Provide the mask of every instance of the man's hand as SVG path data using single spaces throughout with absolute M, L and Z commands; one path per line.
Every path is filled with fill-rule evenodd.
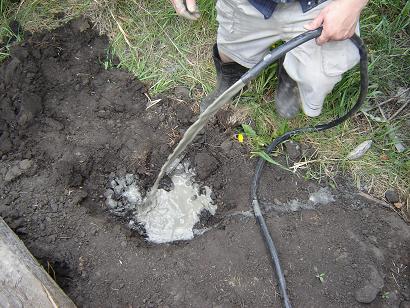
M 326 6 L 314 20 L 304 27 L 308 30 L 314 30 L 323 25 L 323 30 L 321 36 L 316 39 L 317 44 L 321 45 L 329 41 L 338 41 L 350 38 L 355 32 L 356 26 L 359 20 L 360 14 L 362 10 L 369 0 L 334 0 L 333 2 Z
M 188 19 L 193 20 L 197 20 L 200 16 L 197 5 L 196 4 L 196 0 L 171 0 L 177 14 Z

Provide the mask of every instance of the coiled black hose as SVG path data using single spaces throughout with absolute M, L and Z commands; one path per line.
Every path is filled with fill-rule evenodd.
M 357 112 L 362 105 L 367 95 L 368 87 L 368 65 L 367 52 L 364 44 L 360 37 L 355 34 L 351 39 L 351 40 L 359 50 L 360 56 L 360 91 L 358 99 L 354 106 L 344 115 L 325 124 L 321 124 L 313 127 L 300 128 L 292 130 L 277 138 L 266 148 L 265 152 L 269 154 L 280 144 L 294 136 L 302 133 L 323 131 L 334 127 L 340 124 Z M 291 304 L 287 292 L 286 282 L 280 263 L 279 256 L 261 211 L 258 200 L 257 193 L 262 171 L 266 161 L 262 158 L 260 158 L 257 163 L 255 173 L 251 185 L 251 197 L 254 214 L 258 223 L 267 248 L 270 254 L 272 262 L 274 266 L 284 307 L 290 308 Z M 318 29 L 314 35 L 319 36 L 322 29 Z M 257 74 L 259 74 L 262 68 L 258 70 Z

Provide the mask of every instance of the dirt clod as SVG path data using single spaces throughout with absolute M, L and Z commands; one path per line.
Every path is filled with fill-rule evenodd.
M 80 32 L 80 33 L 85 31 L 89 29 L 90 28 L 90 24 L 89 21 L 83 18 L 79 18 L 77 19 L 76 19 L 71 22 L 71 26 L 74 32 Z
M 355 293 L 355 298 L 358 302 L 363 303 L 370 303 L 374 301 L 376 299 L 377 295 L 383 287 L 384 285 L 384 281 L 383 279 L 377 270 L 374 266 L 370 266 L 369 271 L 369 277 L 365 284 L 365 285 L 358 289 Z
M 190 99 L 190 92 L 189 88 L 182 86 L 177 86 L 176 88 L 175 86 L 174 92 L 175 96 L 180 99 L 189 101 Z
M 379 294 L 379 289 L 374 286 L 370 284 L 368 284 L 357 290 L 355 294 L 355 298 L 358 302 L 368 304 L 372 302 L 376 299 L 378 292 Z
M 201 152 L 203 153 L 198 153 L 195 157 L 195 167 L 196 167 L 198 171 L 198 175 L 199 179 L 204 180 L 208 178 L 218 167 L 218 161 L 211 155 L 207 153 Z
M 25 159 L 19 162 L 19 167 L 21 170 L 25 170 L 29 169 L 32 165 L 33 164 L 31 160 Z
M 385 192 L 385 196 L 386 200 L 392 204 L 398 203 L 400 201 L 400 197 L 397 191 L 395 190 L 390 189 Z
M 14 180 L 20 176 L 28 170 L 33 164 L 32 160 L 25 159 L 19 162 L 13 162 L 12 166 L 9 168 L 4 178 L 5 182 L 9 182 Z
M 232 140 L 228 139 L 223 142 L 222 141 L 221 148 L 222 152 L 227 155 L 228 155 L 231 150 L 233 146 L 233 144 Z
M 295 161 L 301 158 L 302 153 L 300 144 L 294 141 L 289 141 L 285 143 L 285 145 L 287 156 L 288 154 L 290 158 Z

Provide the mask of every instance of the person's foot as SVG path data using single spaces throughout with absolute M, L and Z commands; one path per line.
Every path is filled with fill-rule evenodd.
M 215 43 L 213 50 L 213 57 L 217 75 L 217 82 L 216 89 L 208 95 L 201 100 L 200 107 L 200 111 L 201 113 L 210 105 L 224 92 L 236 82 L 240 79 L 242 75 L 246 73 L 248 69 L 235 62 L 223 63 L 219 55 L 218 49 Z
M 278 65 L 278 84 L 275 95 L 275 106 L 276 110 L 281 117 L 289 119 L 294 118 L 299 112 L 302 104 L 299 91 L 297 84 L 287 73 L 283 65 L 283 59 L 280 59 Z

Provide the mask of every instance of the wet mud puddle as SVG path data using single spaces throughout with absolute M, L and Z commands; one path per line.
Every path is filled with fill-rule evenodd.
M 129 227 L 136 230 L 141 234 L 145 236 L 148 241 L 156 244 L 192 239 L 195 234 L 202 233 L 202 230 L 195 230 L 194 225 L 199 222 L 201 213 L 206 212 L 214 216 L 217 206 L 213 202 L 211 196 L 211 189 L 206 186 L 202 187 L 198 184 L 194 182 L 195 171 L 190 167 L 188 162 L 184 162 L 179 164 L 175 169 L 171 178 L 173 184 L 167 189 L 159 188 L 154 196 L 143 197 L 142 190 L 139 186 L 139 180 L 137 176 L 132 174 L 128 174 L 124 177 L 116 177 L 111 179 L 109 183 L 109 188 L 105 191 L 106 204 L 111 212 L 118 216 L 129 218 Z M 150 198 L 149 202 L 147 202 L 147 198 Z
M 187 164 L 179 164 L 176 168 L 176 173 L 171 179 L 173 183 L 173 189 L 167 191 L 163 189 L 159 189 L 159 184 L 164 175 L 169 173 L 171 168 L 178 160 L 178 158 L 203 128 L 208 121 L 218 110 L 224 104 L 243 88 L 244 84 L 242 81 L 238 81 L 222 95 L 215 100 L 199 117 L 187 130 L 175 149 L 168 157 L 165 163 L 162 167 L 153 186 L 143 201 L 141 194 L 138 188 L 135 184 L 119 195 L 132 203 L 135 220 L 130 220 L 130 227 L 139 231 L 150 241 L 156 243 L 163 243 L 181 240 L 191 240 L 194 236 L 194 226 L 199 221 L 199 217 L 202 211 L 208 211 L 211 215 L 215 215 L 216 205 L 212 205 L 212 200 L 210 196 L 211 190 L 208 186 L 204 188 L 204 193 L 200 193 L 200 188 L 193 180 L 194 174 Z M 118 187 L 118 181 L 114 180 L 112 194 L 111 191 L 107 192 L 107 205 L 116 211 L 118 206 L 112 198 L 115 193 L 115 187 Z M 123 188 L 124 179 L 119 179 Z
M 126 175 L 124 179 L 118 178 L 110 181 L 111 189 L 106 191 L 106 203 L 113 213 L 121 215 L 125 212 L 133 212 L 134 219 L 130 220 L 129 227 L 138 231 L 145 236 L 148 241 L 156 243 L 163 243 L 184 240 L 191 240 L 194 236 L 194 226 L 199 220 L 201 212 L 208 211 L 211 215 L 215 214 L 216 208 L 210 196 L 211 190 L 208 186 L 201 190 L 199 185 L 194 183 L 193 179 L 195 175 L 192 169 L 189 169 L 189 164 L 178 164 L 174 174 L 171 179 L 173 183 L 171 190 L 159 189 L 159 184 L 164 175 L 169 173 L 178 158 L 203 128 L 208 121 L 217 111 L 223 105 L 245 85 L 239 81 L 211 104 L 187 130 L 175 149 L 168 157 L 159 174 L 153 186 L 144 199 L 137 184 L 138 180 L 133 174 Z M 117 200 L 121 198 L 123 202 Z

